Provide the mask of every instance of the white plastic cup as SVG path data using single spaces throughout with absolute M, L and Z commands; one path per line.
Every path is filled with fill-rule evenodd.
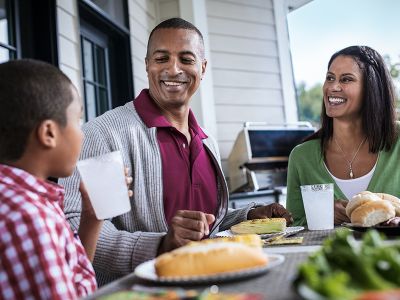
M 77 166 L 83 182 L 89 195 L 96 217 L 100 220 L 114 217 L 130 211 L 131 207 L 125 178 L 123 161 L 120 151 L 116 151 L 77 162 Z
M 331 184 L 322 184 L 306 185 L 300 186 L 307 221 L 308 229 L 311 230 L 325 230 L 334 228 L 334 186 L 331 182 Z

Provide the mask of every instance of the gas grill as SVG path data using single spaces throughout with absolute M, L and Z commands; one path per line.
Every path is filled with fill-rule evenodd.
M 230 189 L 231 192 L 248 192 L 272 189 L 286 185 L 288 158 L 292 149 L 307 137 L 315 132 L 315 128 L 308 122 L 300 122 L 292 124 L 271 125 L 271 124 L 256 122 L 245 122 L 243 128 L 238 135 L 228 159 L 228 165 Z

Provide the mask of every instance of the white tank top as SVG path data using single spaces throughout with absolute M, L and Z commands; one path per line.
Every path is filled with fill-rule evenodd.
M 367 190 L 368 186 L 376 168 L 377 161 L 378 161 L 379 157 L 378 158 L 375 164 L 371 170 L 365 175 L 354 179 L 340 179 L 334 176 L 329 170 L 324 162 L 325 167 L 328 172 L 332 177 L 333 178 L 340 189 L 347 198 L 349 200 L 355 195 L 363 191 Z

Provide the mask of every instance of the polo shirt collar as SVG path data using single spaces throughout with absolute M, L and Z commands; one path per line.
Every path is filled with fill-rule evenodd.
M 143 89 L 136 99 L 132 102 L 135 108 L 140 117 L 148 128 L 155 127 L 159 128 L 166 127 L 173 127 L 169 121 L 162 114 L 160 109 L 151 97 L 148 89 Z M 202 139 L 206 139 L 208 137 L 201 128 L 198 124 L 196 119 L 193 113 L 190 108 L 188 117 L 189 127 Z

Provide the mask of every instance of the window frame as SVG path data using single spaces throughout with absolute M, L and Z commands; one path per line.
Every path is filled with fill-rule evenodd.
M 85 35 L 89 29 L 90 34 L 92 40 L 102 40 L 95 37 L 96 33 L 100 33 L 108 36 L 108 59 L 109 71 L 107 75 L 109 79 L 109 90 L 111 105 L 110 109 L 123 105 L 129 100 L 134 98 L 134 91 L 132 65 L 131 48 L 131 39 L 129 29 L 115 22 L 104 12 L 89 0 L 78 0 L 79 17 L 81 25 L 80 34 Z M 127 8 L 125 9 L 126 19 L 128 24 Z M 84 76 L 83 63 L 82 65 L 82 79 Z M 83 45 L 81 45 L 81 51 L 83 51 Z M 124 3 L 126 7 L 126 0 Z

